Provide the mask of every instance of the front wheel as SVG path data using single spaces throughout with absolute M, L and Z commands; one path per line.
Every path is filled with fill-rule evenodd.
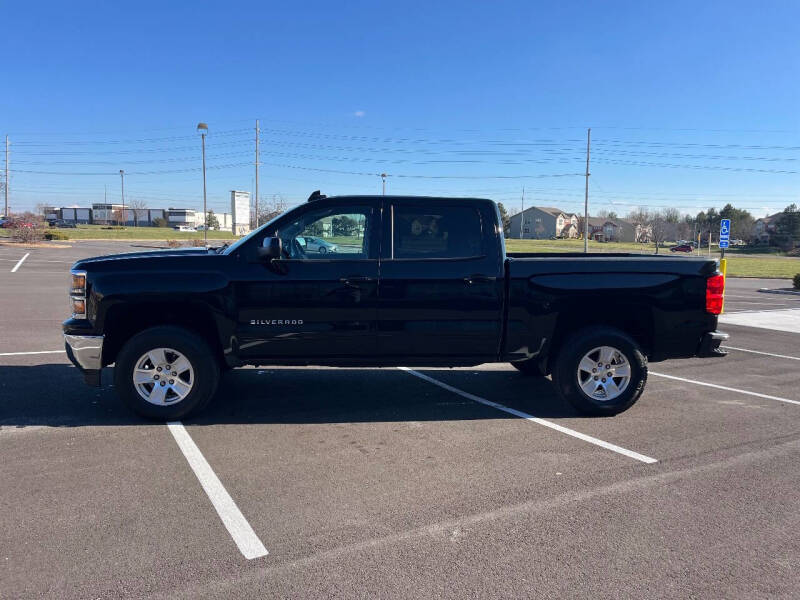
M 630 408 L 641 396 L 647 380 L 647 363 L 644 355 L 636 342 L 622 331 L 608 327 L 592 327 L 573 334 L 562 346 L 553 371 L 553 378 L 559 394 L 583 414 L 606 416 L 616 415 Z
M 162 420 L 180 419 L 205 407 L 215 393 L 219 378 L 219 367 L 208 344 L 200 337 L 185 329 L 165 326 L 147 329 L 134 336 L 123 347 L 116 359 L 114 373 L 114 384 L 118 394 L 133 411 L 149 419 Z

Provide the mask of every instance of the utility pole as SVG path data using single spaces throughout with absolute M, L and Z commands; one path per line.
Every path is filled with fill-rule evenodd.
M 9 138 L 6 134 L 5 141 L 5 183 L 4 192 L 5 198 L 4 217 L 7 218 L 9 217 Z
M 123 226 L 125 223 L 125 207 L 124 184 L 124 169 L 119 171 L 121 178 L 121 187 L 122 209 L 122 214 L 121 219 Z
M 259 137 L 260 133 L 259 126 L 259 120 L 256 118 L 255 135 L 255 225 L 257 229 L 259 226 Z
M 591 128 L 587 128 L 587 143 L 586 160 L 585 183 L 584 232 L 584 252 L 588 254 L 588 239 L 589 225 L 588 221 L 589 217 L 588 203 L 589 183 L 589 179 L 590 173 L 589 169 L 590 159 L 590 150 Z
M 382 173 L 381 175 L 382 181 L 382 195 L 386 196 L 385 195 L 386 185 L 386 178 L 387 174 L 386 173 Z
M 523 240 L 523 234 L 524 212 L 524 197 L 525 189 L 523 185 L 522 191 L 521 202 L 520 225 L 520 230 L 519 238 Z

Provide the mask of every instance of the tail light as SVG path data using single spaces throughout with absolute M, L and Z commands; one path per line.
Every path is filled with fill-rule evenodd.
M 724 297 L 725 280 L 723 275 L 715 275 L 707 279 L 706 292 L 706 311 L 711 314 L 718 315 L 722 312 Z

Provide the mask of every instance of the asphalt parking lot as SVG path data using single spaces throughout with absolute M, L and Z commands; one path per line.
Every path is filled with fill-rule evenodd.
M 760 294 L 759 287 L 788 287 L 774 280 L 729 280 L 723 329 L 732 334 L 726 359 L 693 359 L 652 364 L 647 390 L 636 406 L 615 418 L 581 418 L 559 400 L 549 381 L 525 378 L 507 364 L 465 369 L 380 369 L 246 368 L 225 374 L 216 400 L 204 414 L 177 429 L 140 420 L 118 404 L 106 372 L 102 389 L 88 388 L 66 358 L 59 327 L 67 312 L 67 270 L 80 257 L 138 249 L 149 244 L 83 242 L 61 249 L 0 247 L 0 597 L 258 597 L 786 597 L 796 597 L 800 584 L 800 328 L 775 329 L 770 323 L 794 323 L 800 313 L 800 296 Z

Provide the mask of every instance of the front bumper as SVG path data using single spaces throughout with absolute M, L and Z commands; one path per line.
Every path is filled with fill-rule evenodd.
M 70 360 L 76 367 L 82 371 L 87 384 L 96 386 L 100 386 L 100 373 L 102 366 L 102 355 L 104 336 L 88 336 L 64 334 L 66 352 Z
M 705 333 L 702 339 L 697 352 L 697 357 L 722 357 L 727 355 L 727 351 L 719 347 L 721 344 L 729 339 L 729 334 L 718 331 Z

